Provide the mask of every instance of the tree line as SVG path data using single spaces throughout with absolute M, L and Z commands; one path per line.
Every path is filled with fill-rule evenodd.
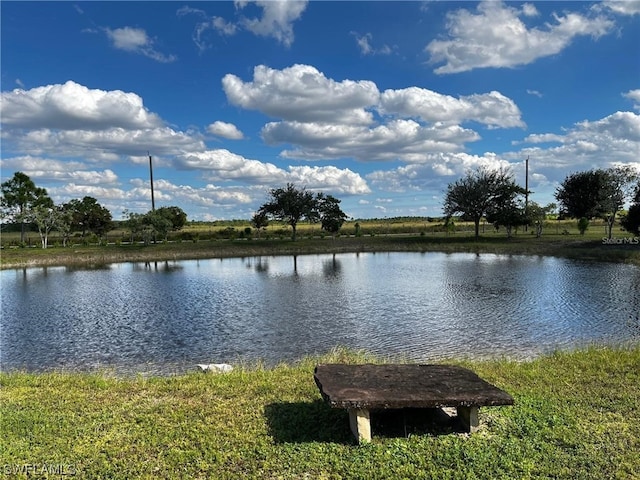
M 99 204 L 95 198 L 88 196 L 56 206 L 44 188 L 37 187 L 30 177 L 22 172 L 15 172 L 13 177 L 0 185 L 2 196 L 0 200 L 1 220 L 20 225 L 21 232 L 20 243 L 24 244 L 26 225 L 35 225 L 40 235 L 43 249 L 48 247 L 48 235 L 53 229 L 61 234 L 65 247 L 73 232 L 81 232 L 82 238 L 89 233 L 101 237 L 115 227 L 110 211 Z M 277 188 L 269 191 L 269 198 L 252 218 L 251 222 L 258 232 L 268 226 L 270 219 L 284 222 L 292 227 L 292 239 L 295 240 L 297 224 L 302 220 L 315 223 L 320 221 L 322 229 L 332 234 L 337 233 L 347 218 L 346 214 L 339 208 L 340 200 L 323 192 L 313 193 L 289 183 L 285 188 Z M 130 233 L 132 243 L 135 237 L 142 237 L 144 243 L 148 244 L 158 238 L 167 239 L 169 231 L 179 231 L 187 222 L 187 214 L 178 206 L 166 206 L 142 214 L 125 210 L 123 223 Z
M 544 222 L 548 215 L 558 210 L 558 205 L 553 203 L 543 206 L 528 200 L 528 192 L 516 183 L 512 173 L 504 169 L 492 170 L 480 167 L 447 186 L 443 209 L 447 225 L 451 225 L 454 217 L 474 223 L 475 236 L 479 238 L 479 225 L 483 218 L 497 229 L 504 227 L 509 237 L 515 229 L 525 225 L 534 228 L 537 236 L 541 236 Z M 87 196 L 56 206 L 45 189 L 39 187 L 24 173 L 17 171 L 11 179 L 1 184 L 1 220 L 20 224 L 22 245 L 24 243 L 25 225 L 32 224 L 36 226 L 40 235 L 43 249 L 47 247 L 49 232 L 54 229 L 61 234 L 65 246 L 73 232 L 102 236 L 114 227 L 110 211 L 99 204 L 95 198 Z M 568 175 L 555 191 L 555 198 L 559 204 L 559 216 L 577 219 L 580 232 L 584 234 L 591 220 L 598 217 L 606 221 L 608 234 L 610 239 L 615 221 L 627 201 L 631 203 L 628 213 L 620 218 L 620 225 L 635 235 L 640 235 L 640 180 L 637 172 L 629 166 L 579 172 Z M 348 217 L 340 207 L 341 200 L 322 192 L 314 193 L 289 182 L 286 187 L 269 190 L 267 200 L 252 217 L 251 224 L 259 234 L 273 220 L 286 223 L 292 230 L 292 240 L 296 240 L 297 225 L 301 221 L 320 223 L 323 230 L 335 236 Z M 146 245 L 157 238 L 166 239 L 170 231 L 180 230 L 187 222 L 187 214 L 178 206 L 167 206 L 143 214 L 126 211 L 124 225 L 130 230 L 131 240 L 140 235 Z
M 73 199 L 66 203 L 55 205 L 45 188 L 37 187 L 30 177 L 22 172 L 15 172 L 13 177 L 0 185 L 2 196 L 0 200 L 0 209 L 2 222 L 8 221 L 20 225 L 20 243 L 24 245 L 26 225 L 33 225 L 37 228 L 43 248 L 47 248 L 49 235 L 52 230 L 59 232 L 62 238 L 63 246 L 66 246 L 73 232 L 81 232 L 82 238 L 91 233 L 100 238 L 113 229 L 114 225 L 110 211 L 99 203 L 94 197 L 86 196 L 81 199 Z M 144 214 L 139 214 L 125 211 L 125 224 L 130 229 L 132 237 L 137 234 L 141 234 L 146 244 L 157 237 L 165 238 L 170 230 L 179 230 L 187 223 L 187 215 L 178 207 L 172 206 L 156 209 Z
M 456 215 L 465 220 L 474 222 L 475 236 L 479 237 L 479 224 L 483 218 L 497 228 L 504 226 L 509 237 L 514 229 L 525 225 L 534 227 L 537 235 L 541 236 L 544 219 L 559 207 L 554 202 L 542 207 L 535 202 L 527 202 L 527 191 L 516 183 L 512 173 L 507 170 L 490 170 L 483 167 L 469 172 L 462 178 L 448 185 L 444 202 L 444 210 L 448 223 Z M 608 237 L 611 238 L 615 220 L 627 201 L 632 202 L 628 212 L 619 220 L 624 229 L 638 236 L 640 227 L 640 180 L 637 172 L 630 167 L 616 167 L 607 169 L 597 169 L 569 174 L 555 191 L 555 198 L 560 205 L 559 216 L 577 219 L 580 232 L 584 234 L 593 218 L 600 218 L 606 220 Z

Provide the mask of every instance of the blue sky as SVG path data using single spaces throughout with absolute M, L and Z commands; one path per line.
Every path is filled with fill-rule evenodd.
M 153 157 L 156 206 L 180 205 L 191 220 L 249 218 L 267 200 L 267 191 L 290 182 L 313 191 L 329 193 L 342 200 L 342 208 L 350 217 L 441 216 L 445 187 L 475 167 L 509 168 L 524 187 L 525 159 L 529 156 L 530 199 L 543 205 L 553 201 L 554 189 L 569 173 L 624 164 L 640 168 L 640 2 L 448 2 L 324 2 L 239 1 L 235 2 L 1 2 L 1 181 L 23 170 L 59 204 L 89 194 L 120 219 L 124 210 L 143 213 L 150 210 L 148 150 Z

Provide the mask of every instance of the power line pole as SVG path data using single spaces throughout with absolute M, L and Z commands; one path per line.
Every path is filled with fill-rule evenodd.
M 529 173 L 529 156 L 527 156 L 525 164 L 526 165 L 525 182 L 525 191 L 526 189 L 525 196 L 525 212 L 529 211 L 528 210 L 529 185 L 528 181 Z
M 529 184 L 528 180 L 529 174 L 529 156 L 527 156 L 525 163 L 525 215 L 528 219 L 528 208 L 529 188 Z M 528 230 L 528 226 L 529 225 L 525 224 L 525 232 L 529 231 Z
M 154 191 L 153 180 L 152 157 L 148 151 L 149 160 L 150 176 L 151 196 L 152 207 L 152 211 L 156 211 L 155 210 Z

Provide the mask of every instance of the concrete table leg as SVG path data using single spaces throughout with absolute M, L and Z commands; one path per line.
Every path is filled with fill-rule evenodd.
M 478 430 L 479 426 L 478 413 L 479 409 L 477 406 L 473 406 L 467 407 L 461 406 L 457 408 L 457 413 L 463 424 L 470 432 L 474 432 Z
M 349 409 L 349 420 L 351 429 L 359 443 L 364 442 L 371 442 L 371 436 L 370 415 L 368 410 L 364 409 Z

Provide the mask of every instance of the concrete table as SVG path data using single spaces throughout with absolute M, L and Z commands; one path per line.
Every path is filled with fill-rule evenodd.
M 359 442 L 371 440 L 370 411 L 376 409 L 429 408 L 456 407 L 459 417 L 470 433 L 478 428 L 478 411 L 481 406 L 513 405 L 513 399 L 509 394 L 485 381 L 469 370 L 458 366 L 442 365 L 388 364 L 379 365 L 369 364 L 363 365 L 321 364 L 315 367 L 314 379 L 324 400 L 335 408 L 343 408 L 348 410 L 351 430 Z

